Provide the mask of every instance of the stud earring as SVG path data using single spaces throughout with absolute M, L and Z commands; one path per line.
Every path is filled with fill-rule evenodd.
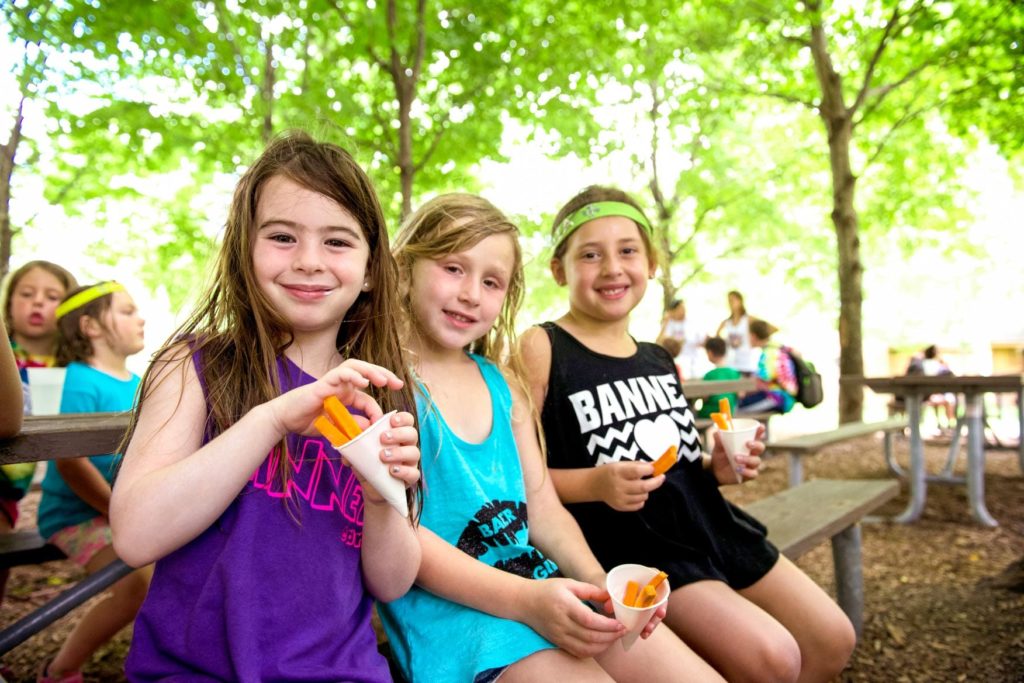
M 369 280 L 365 280 L 363 284 L 361 289 L 362 291 L 367 292 L 371 290 L 371 286 Z

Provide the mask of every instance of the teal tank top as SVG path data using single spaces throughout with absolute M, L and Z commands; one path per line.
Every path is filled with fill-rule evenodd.
M 417 396 L 424 491 L 421 524 L 462 551 L 490 565 L 521 576 L 538 579 L 560 575 L 554 562 L 530 545 L 523 474 L 511 426 L 511 392 L 498 367 L 482 357 L 473 355 L 491 395 L 492 432 L 483 443 L 466 443 L 451 430 L 421 384 Z M 525 624 L 496 617 L 446 600 L 415 585 L 403 598 L 377 606 L 395 658 L 408 681 L 469 682 L 482 672 L 509 665 L 539 650 L 555 647 Z

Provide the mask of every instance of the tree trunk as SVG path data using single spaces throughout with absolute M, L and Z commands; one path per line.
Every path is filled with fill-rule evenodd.
M 23 112 L 25 99 L 23 95 L 19 100 L 8 141 L 5 145 L 0 145 L 0 282 L 4 279 L 9 270 L 12 248 L 12 241 L 13 233 L 10 217 L 11 185 L 15 163 L 17 149 L 20 143 L 21 133 L 24 117 Z
M 820 17 L 820 9 L 817 3 L 808 3 L 811 28 L 811 51 L 822 96 L 819 112 L 827 130 L 833 191 L 833 209 L 831 215 L 837 238 L 840 309 L 838 322 L 840 342 L 840 375 L 863 375 L 862 327 L 862 268 L 859 249 L 858 218 L 854 203 L 856 180 L 850 162 L 850 149 L 852 138 L 852 113 L 844 104 L 841 77 L 833 67 Z M 839 385 L 839 422 L 845 423 L 862 419 L 863 388 Z
M 273 58 L 273 42 L 268 38 L 264 43 L 264 75 L 261 90 L 264 109 L 261 133 L 264 147 L 270 142 L 274 135 L 273 120 L 274 88 L 276 76 Z

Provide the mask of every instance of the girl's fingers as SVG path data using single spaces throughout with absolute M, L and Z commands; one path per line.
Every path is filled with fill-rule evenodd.
M 394 372 L 384 367 L 356 359 L 348 359 L 337 368 L 350 370 L 360 375 L 370 382 L 379 387 L 387 386 L 393 389 L 401 388 L 404 383 Z
M 388 467 L 391 476 L 402 481 L 406 488 L 410 488 L 416 484 L 420 477 L 420 473 L 418 469 L 414 467 L 396 465 L 392 465 Z
M 398 446 L 415 445 L 418 440 L 418 430 L 414 427 L 410 425 L 401 427 L 394 427 L 385 431 L 381 436 L 381 443 L 385 445 L 394 445 Z

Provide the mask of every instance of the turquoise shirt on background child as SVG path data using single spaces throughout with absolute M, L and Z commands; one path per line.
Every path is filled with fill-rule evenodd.
M 68 364 L 61 404 L 61 413 L 86 413 L 127 411 L 132 409 L 140 378 L 133 373 L 129 379 L 123 380 L 93 368 L 85 363 L 74 361 Z M 48 467 L 42 482 L 42 496 L 38 512 L 38 523 L 41 537 L 47 538 L 64 528 L 84 522 L 97 516 L 97 510 L 84 501 L 70 489 L 52 462 Z M 91 456 L 90 461 L 110 484 L 113 480 L 118 454 Z

